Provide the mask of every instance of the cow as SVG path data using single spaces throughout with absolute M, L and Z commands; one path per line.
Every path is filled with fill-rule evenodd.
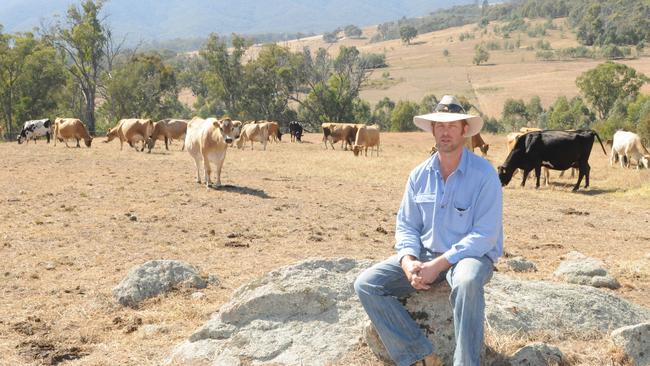
M 81 120 L 74 118 L 56 118 L 54 125 L 54 146 L 56 146 L 57 140 L 64 142 L 66 147 L 70 147 L 67 143 L 67 139 L 76 139 L 76 148 L 80 148 L 80 140 L 84 140 L 85 145 L 90 149 L 93 138 L 90 135 L 85 125 Z
M 268 124 L 268 137 L 269 141 L 273 141 L 277 143 L 281 141 L 282 134 L 280 130 L 279 124 L 277 122 L 269 121 L 265 121 L 263 122 Z
M 220 120 L 213 118 L 204 119 L 197 117 L 188 122 L 185 143 L 188 152 L 194 160 L 197 172 L 197 183 L 201 184 L 201 165 L 203 165 L 206 188 L 210 188 L 211 162 L 216 166 L 216 179 L 215 186 L 219 187 L 221 183 L 220 177 L 228 146 L 233 142 L 233 126 L 232 121 L 228 118 Z
M 379 125 L 375 125 L 369 126 L 360 126 L 357 131 L 354 144 L 352 150 L 355 156 L 358 156 L 362 149 L 366 150 L 365 151 L 365 156 L 367 156 L 367 152 L 369 147 L 371 148 L 371 158 L 372 156 L 372 146 L 376 147 L 376 155 L 378 156 L 379 151 L 380 137 L 380 129 Z
M 21 144 L 23 140 L 28 142 L 32 138 L 36 144 L 36 138 L 38 137 L 45 136 L 47 140 L 47 143 L 50 143 L 50 139 L 52 135 L 52 123 L 50 119 L 41 119 L 39 120 L 30 120 L 25 122 L 21 131 L 17 138 L 18 144 Z
M 556 170 L 565 170 L 571 167 L 577 167 L 579 171 L 579 178 L 572 191 L 577 191 L 584 176 L 586 189 L 589 185 L 589 177 L 590 167 L 588 161 L 595 137 L 597 137 L 605 154 L 605 149 L 597 133 L 591 130 L 581 130 L 573 132 L 565 131 L 546 130 L 527 133 L 518 138 L 513 148 L 502 165 L 498 167 L 499 178 L 503 186 L 509 183 L 516 169 L 521 168 L 524 172 L 521 185 L 523 188 L 527 177 L 531 170 L 535 170 L 536 180 L 536 188 L 539 188 L 541 168 L 546 167 Z
M 355 139 L 358 128 L 363 125 L 359 125 L 347 123 L 322 123 L 323 133 L 323 141 L 325 145 L 326 150 L 328 140 L 333 150 L 334 148 L 334 144 L 341 140 L 342 143 L 342 149 L 347 150 L 348 146 L 352 146 Z
M 266 123 L 248 123 L 243 126 L 241 132 L 239 139 L 237 141 L 237 148 L 243 148 L 243 144 L 247 141 L 250 141 L 251 145 L 251 150 L 254 150 L 253 143 L 257 141 L 263 144 L 263 150 L 266 150 L 266 146 L 268 141 L 268 129 L 269 125 Z
M 643 144 L 640 138 L 637 134 L 628 131 L 618 130 L 613 137 L 612 148 L 610 158 L 610 166 L 612 166 L 619 158 L 621 167 L 629 167 L 632 159 L 636 160 L 637 170 L 641 167 L 649 168 L 650 154 Z
M 291 136 L 291 142 L 295 142 L 296 141 L 301 142 L 301 140 L 303 133 L 303 128 L 301 124 L 299 122 L 295 121 L 291 121 L 289 124 L 289 132 Z
M 128 142 L 131 147 L 138 151 L 138 149 L 135 143 L 142 141 L 142 147 L 139 151 L 144 151 L 145 146 L 149 143 L 154 128 L 152 119 L 123 119 L 118 122 L 118 124 L 107 133 L 107 139 L 103 143 L 107 143 L 118 137 L 120 141 L 120 150 L 122 150 L 124 141 Z
M 465 139 L 465 146 L 470 150 L 473 152 L 478 147 L 481 152 L 483 157 L 487 156 L 487 153 L 489 149 L 489 144 L 485 143 L 485 142 L 480 135 L 480 133 L 476 134 L 471 137 Z
M 165 149 L 169 150 L 168 143 L 173 139 L 183 139 L 184 142 L 188 121 L 181 119 L 164 119 L 154 123 L 151 137 L 147 145 L 149 152 L 153 149 L 157 140 L 164 140 L 165 144 Z M 184 143 L 180 150 L 184 150 L 185 146 Z

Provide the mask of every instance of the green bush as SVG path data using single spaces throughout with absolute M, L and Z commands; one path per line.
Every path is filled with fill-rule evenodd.
M 368 68 L 374 69 L 379 68 L 384 68 L 389 66 L 386 62 L 386 55 L 377 53 L 370 53 L 362 56 L 362 63 Z

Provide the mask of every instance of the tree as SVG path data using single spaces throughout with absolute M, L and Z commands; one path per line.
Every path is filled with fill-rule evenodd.
M 391 113 L 395 107 L 395 103 L 387 97 L 384 97 L 382 100 L 378 101 L 373 110 L 371 119 L 373 123 L 380 125 L 382 130 L 389 130 L 391 126 Z
M 590 128 L 591 124 L 594 120 L 593 115 L 589 110 L 580 97 L 573 97 L 570 101 L 564 96 L 562 96 L 557 98 L 553 105 L 549 109 L 549 114 L 546 127 L 550 129 L 583 129 Z
M 241 116 L 246 119 L 268 119 L 287 123 L 291 120 L 296 118 L 294 111 L 289 108 L 290 97 L 298 88 L 300 81 L 300 70 L 302 59 L 299 54 L 292 53 L 288 48 L 273 44 L 267 44 L 262 47 L 256 59 L 248 63 L 244 68 L 244 90 L 242 102 L 243 106 Z
M 349 25 L 345 27 L 344 28 L 344 33 L 346 37 L 351 38 L 357 38 L 361 37 L 362 33 L 363 33 L 361 29 L 358 27 L 354 25 Z
M 475 48 L 475 55 L 473 59 L 473 63 L 478 66 L 479 65 L 484 62 L 487 62 L 489 58 L 489 52 L 481 45 L 477 45 Z
M 322 37 L 325 42 L 330 43 L 336 43 L 338 40 L 337 32 L 325 32 Z
M 399 28 L 400 37 L 403 42 L 410 45 L 410 41 L 416 37 L 418 32 L 416 28 L 412 26 L 408 25 L 404 25 Z
M 360 53 L 356 47 L 349 47 L 341 46 L 338 56 L 333 60 L 324 48 L 319 49 L 314 57 L 307 47 L 303 51 L 300 69 L 300 86 L 290 98 L 300 104 L 300 113 L 311 127 L 315 127 L 317 123 L 330 121 L 335 122 L 351 121 L 354 117 L 355 105 L 357 105 L 361 86 L 371 72 L 365 63 Z
M 106 74 L 104 82 L 105 87 L 102 92 L 105 101 L 99 109 L 107 118 L 110 127 L 119 119 L 126 118 L 150 118 L 156 120 L 181 114 L 183 109 L 178 100 L 178 91 L 175 71 L 171 66 L 164 63 L 158 54 L 138 54 L 121 64 L 116 65 L 110 77 Z
M 5 121 L 5 132 L 12 136 L 22 121 L 41 118 L 53 114 L 57 107 L 57 101 L 66 82 L 63 65 L 55 49 L 40 39 L 36 39 L 32 33 L 19 33 L 12 35 L 2 34 L 0 29 L 0 119 Z
M 103 5 L 103 0 L 84 0 L 79 8 L 73 5 L 69 7 L 66 18 L 67 27 L 57 22 L 50 36 L 50 40 L 65 56 L 70 63 L 68 68 L 84 97 L 84 111 L 83 119 L 92 135 L 95 131 L 95 103 L 98 86 L 102 72 L 106 66 L 106 48 L 108 28 L 104 22 L 98 17 Z
M 241 100 L 243 89 L 243 66 L 241 60 L 248 46 L 248 42 L 243 38 L 237 35 L 233 35 L 231 51 L 229 49 L 225 40 L 213 33 L 209 37 L 204 48 L 198 53 L 207 61 L 207 66 L 201 77 L 203 83 L 206 89 L 206 95 L 204 103 L 209 106 L 206 112 L 213 115 L 223 112 L 231 116 L 236 116 L 239 112 L 237 103 Z
M 415 126 L 413 123 L 413 117 L 418 114 L 419 109 L 417 104 L 409 101 L 398 101 L 396 105 L 391 114 L 391 131 L 410 131 L 415 130 Z
M 608 117 L 610 110 L 618 98 L 633 100 L 638 94 L 640 88 L 649 80 L 646 76 L 636 72 L 636 70 L 623 64 L 616 63 L 609 61 L 599 65 L 595 68 L 582 73 L 576 80 L 576 84 L 585 98 L 597 112 L 599 119 L 603 120 Z
M 502 114 L 503 118 L 503 125 L 508 127 L 509 131 L 517 131 L 520 127 L 527 126 L 529 118 L 528 111 L 524 102 L 522 99 L 514 99 L 510 98 L 505 101 Z

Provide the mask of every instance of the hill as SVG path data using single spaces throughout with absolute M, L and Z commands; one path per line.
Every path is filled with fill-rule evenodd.
M 359 0 L 355 1 L 337 0 L 320 1 L 316 0 L 280 0 L 271 2 L 259 0 L 244 0 L 233 2 L 208 2 L 200 0 L 169 0 L 162 2 L 154 0 L 140 0 L 136 2 L 127 0 L 111 0 L 106 3 L 104 11 L 116 34 L 128 34 L 131 42 L 142 40 L 160 40 L 181 38 L 204 37 L 213 32 L 222 34 L 239 33 L 243 34 L 300 32 L 304 33 L 328 31 L 349 24 L 365 26 L 405 17 L 421 16 L 440 8 L 473 3 L 472 0 L 435 1 L 425 0 Z M 6 32 L 27 31 L 38 25 L 43 18 L 51 18 L 55 14 L 64 15 L 69 5 L 76 2 L 69 0 L 3 0 L 3 4 L 0 8 L 0 24 L 3 24 Z
M 408 46 L 398 40 L 369 43 L 377 27 L 368 27 L 364 29 L 363 39 L 341 39 L 335 44 L 325 43 L 320 36 L 280 43 L 297 51 L 308 45 L 311 49 L 326 48 L 335 55 L 341 45 L 355 46 L 363 53 L 385 53 L 389 68 L 375 69 L 361 93 L 361 97 L 373 105 L 386 96 L 395 101 L 404 100 L 419 101 L 429 93 L 439 97 L 450 93 L 467 96 L 481 111 L 489 116 L 500 118 L 504 103 L 508 98 L 523 99 L 527 102 L 533 96 L 539 96 L 544 107 L 548 107 L 558 96 L 574 97 L 579 93 L 574 80 L 582 73 L 606 61 L 601 58 L 577 58 L 558 61 L 547 61 L 536 57 L 542 40 L 550 50 L 560 50 L 580 46 L 566 19 L 561 18 L 553 21 L 553 29 L 547 29 L 544 36 L 531 36 L 527 31 L 514 31 L 506 38 L 497 31 L 505 26 L 505 22 L 491 22 L 484 31 L 475 24 L 471 24 L 418 35 Z M 650 76 L 650 58 L 641 53 L 639 57 L 616 60 Z M 473 64 L 475 45 L 491 45 L 489 63 L 479 66 Z M 543 24 L 546 20 L 528 20 L 531 29 Z M 646 85 L 641 92 L 650 92 L 650 86 Z M 446 48 L 448 56 L 442 54 Z

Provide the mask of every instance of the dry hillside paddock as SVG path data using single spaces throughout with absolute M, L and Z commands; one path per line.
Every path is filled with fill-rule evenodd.
M 121 152 L 117 143 L 94 143 L 91 149 L 48 145 L 42 140 L 35 144 L 0 143 L 0 215 L 0 256 L 2 263 L 0 287 L 0 365 L 46 364 L 87 365 L 156 365 L 216 311 L 238 287 L 278 267 L 316 256 L 381 260 L 393 253 L 394 220 L 409 170 L 427 158 L 433 137 L 421 133 L 383 133 L 380 157 L 354 157 L 351 151 L 325 150 L 319 134 L 305 134 L 303 143 L 268 144 L 267 151 L 228 149 L 222 177 L 225 187 L 216 191 L 195 183 L 195 167 L 188 153 L 180 151 L 181 142 L 175 141 L 167 152 L 159 144 L 150 155 L 128 148 Z M 599 145 L 595 145 L 591 157 L 591 188 L 570 192 L 575 180 L 552 171 L 552 185 L 535 190 L 532 179 L 525 188 L 519 188 L 519 175 L 504 190 L 505 249 L 508 255 L 522 255 L 535 262 L 540 271 L 526 274 L 509 273 L 501 261 L 499 271 L 520 278 L 549 280 L 565 254 L 573 250 L 601 259 L 623 286 L 612 293 L 650 308 L 650 172 L 610 166 Z M 179 259 L 198 267 L 205 274 L 218 274 L 221 286 L 207 286 L 204 298 L 192 299 L 192 290 L 184 288 L 147 301 L 136 309 L 120 307 L 112 298 L 112 289 L 123 279 L 131 267 L 156 259 Z M 603 339 L 558 344 L 579 365 L 619 364 L 618 352 Z M 381 365 L 364 345 L 336 365 Z M 487 158 L 496 166 L 505 159 L 505 137 L 490 135 L 484 137 L 491 147 Z M 509 353 L 524 342 L 515 335 L 510 339 L 488 339 L 492 346 Z

